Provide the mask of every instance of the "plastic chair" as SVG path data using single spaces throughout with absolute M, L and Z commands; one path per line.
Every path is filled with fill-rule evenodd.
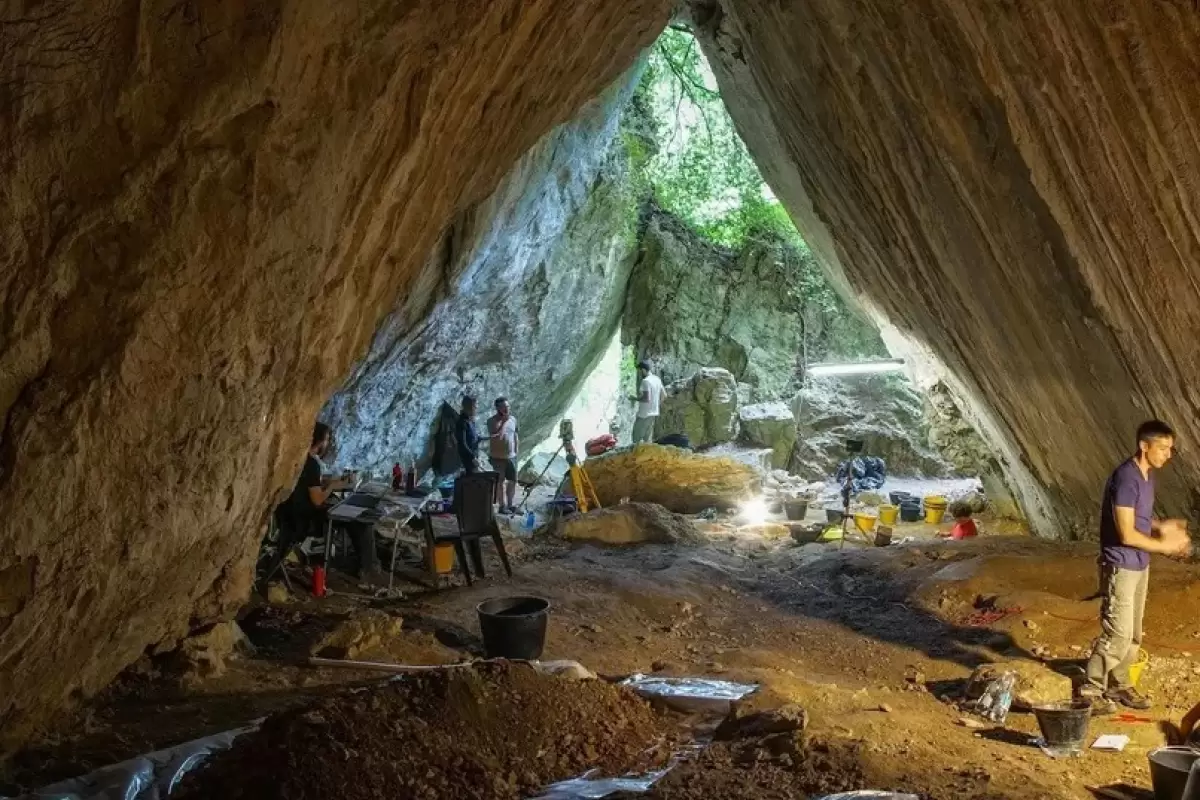
M 470 549 L 471 558 L 480 578 L 486 578 L 480 542 L 483 537 L 490 537 L 496 548 L 507 575 L 512 578 L 513 572 L 505 548 L 493 505 L 495 486 L 500 477 L 496 472 L 461 475 L 455 482 L 453 508 L 458 524 L 457 540 Z M 456 545 L 464 575 L 469 586 L 472 582 L 470 570 L 462 553 L 463 548 Z

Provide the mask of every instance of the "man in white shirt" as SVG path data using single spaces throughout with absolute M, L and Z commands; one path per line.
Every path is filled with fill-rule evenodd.
M 664 389 L 661 379 L 651 371 L 651 364 L 644 360 L 638 363 L 639 393 L 637 398 L 638 406 L 632 436 L 633 444 L 648 443 L 654 440 L 656 422 L 660 412 L 660 404 Z
M 496 486 L 495 502 L 499 505 L 499 514 L 515 513 L 515 499 L 517 484 L 516 462 L 519 444 L 517 421 L 511 414 L 508 402 L 503 396 L 495 400 L 496 413 L 487 422 L 490 461 L 493 468 L 500 476 Z

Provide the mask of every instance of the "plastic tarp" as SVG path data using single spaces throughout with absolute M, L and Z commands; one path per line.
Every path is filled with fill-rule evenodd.
M 21 796 L 15 800 L 162 800 L 170 796 L 185 774 L 198 765 L 211 753 L 227 749 L 237 737 L 255 728 L 257 724 L 213 735 L 141 756 L 103 768 L 84 776 L 60 782 Z
M 727 714 L 735 702 L 757 690 L 757 685 L 702 678 L 680 678 L 649 676 L 635 674 L 621 682 L 648 699 L 657 699 L 673 709 L 687 713 L 704 713 Z

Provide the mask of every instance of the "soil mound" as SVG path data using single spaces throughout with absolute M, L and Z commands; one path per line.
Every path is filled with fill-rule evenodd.
M 527 665 L 502 662 L 416 675 L 373 689 L 332 698 L 269 718 L 258 731 L 243 736 L 230 750 L 217 755 L 185 780 L 178 797 L 182 800 L 253 798 L 257 800 L 396 800 L 400 798 L 426 798 L 444 800 L 528 797 L 548 783 L 571 777 L 593 767 L 612 775 L 662 762 L 670 748 L 663 742 L 667 722 L 631 691 L 599 681 L 574 681 L 539 673 Z

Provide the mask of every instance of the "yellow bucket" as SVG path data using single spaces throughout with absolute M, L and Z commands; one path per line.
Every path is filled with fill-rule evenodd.
M 864 533 L 868 533 L 873 530 L 876 522 L 876 517 L 863 513 L 854 513 L 854 521 L 858 530 Z
M 452 544 L 439 544 L 434 546 L 434 559 L 433 557 L 435 571 L 439 574 L 449 573 L 453 570 L 455 558 L 455 551 Z
M 899 507 L 895 505 L 886 504 L 879 506 L 879 523 L 882 525 L 894 525 L 897 521 L 899 511 Z
M 1131 684 L 1135 687 L 1137 687 L 1149 661 L 1149 654 L 1143 649 L 1139 649 L 1138 659 L 1135 663 L 1131 665 L 1129 671 Z
M 944 517 L 945 511 L 945 507 L 931 507 L 927 506 L 925 512 L 925 522 L 928 524 L 940 524 Z

